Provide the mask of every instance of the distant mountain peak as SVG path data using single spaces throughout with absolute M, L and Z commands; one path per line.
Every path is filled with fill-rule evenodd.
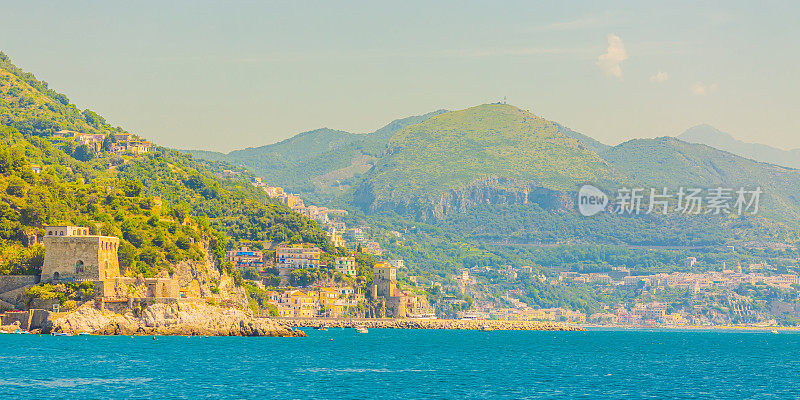
M 747 158 L 758 161 L 794 168 L 800 168 L 800 149 L 789 150 L 785 150 L 762 144 L 745 142 L 734 138 L 731 134 L 722 131 L 708 124 L 702 124 L 691 127 L 676 137 L 679 139 L 688 142 L 702 144 L 732 153 Z
M 705 123 L 696 125 L 688 129 L 678 136 L 679 139 L 689 142 L 694 142 L 696 143 L 702 140 L 723 140 L 727 142 L 731 142 L 738 141 L 730 134 L 722 131 L 708 124 Z

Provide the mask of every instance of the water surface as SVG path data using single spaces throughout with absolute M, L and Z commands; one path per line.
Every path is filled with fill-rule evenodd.
M 800 334 L 729 331 L 673 331 L 501 332 L 372 329 L 367 335 L 337 328 L 324 332 L 307 330 L 308 338 L 168 337 L 57 337 L 33 335 L 0 335 L 0 386 L 6 398 L 110 399 L 347 398 L 446 399 L 458 398 L 491 399 L 793 399 L 800 398 Z

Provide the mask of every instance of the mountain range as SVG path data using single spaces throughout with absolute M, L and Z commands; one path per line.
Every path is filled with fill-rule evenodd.
M 800 172 L 791 168 L 760 162 L 723 150 L 670 137 L 631 140 L 611 147 L 579 132 L 508 104 L 485 104 L 458 111 L 441 111 L 396 121 L 375 133 L 363 135 L 325 129 L 303 133 L 276 144 L 223 154 L 189 151 L 197 157 L 222 160 L 248 168 L 268 182 L 300 193 L 322 204 L 335 204 L 360 210 L 368 216 L 391 213 L 413 221 L 430 223 L 462 237 L 483 241 L 504 240 L 535 242 L 586 240 L 593 242 L 675 245 L 718 243 L 756 237 L 768 231 L 771 240 L 793 240 L 800 218 Z M 575 191 L 588 182 L 612 194 L 622 187 L 661 188 L 728 188 L 731 194 L 739 188 L 763 189 L 758 217 L 702 215 L 605 215 L 587 219 L 576 214 Z

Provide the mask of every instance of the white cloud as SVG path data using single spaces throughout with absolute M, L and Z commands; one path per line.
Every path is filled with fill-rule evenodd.
M 717 89 L 717 84 L 715 83 L 708 85 L 698 82 L 691 87 L 691 92 L 696 95 L 703 96 L 715 92 Z
M 620 78 L 622 77 L 621 62 L 627 59 L 628 57 L 627 53 L 620 37 L 613 34 L 608 34 L 608 45 L 607 52 L 599 56 L 596 63 L 606 74 Z
M 665 72 L 660 71 L 655 74 L 655 75 L 651 76 L 650 81 L 659 83 L 667 81 L 669 78 L 669 74 Z

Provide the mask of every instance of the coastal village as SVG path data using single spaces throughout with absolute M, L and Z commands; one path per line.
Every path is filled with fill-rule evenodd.
M 276 285 L 268 278 L 251 281 L 262 288 L 275 288 L 268 291 L 269 301 L 276 309 L 279 317 L 323 317 L 330 318 L 363 317 L 431 318 L 435 315 L 424 294 L 409 288 L 402 290 L 398 284 L 398 271 L 406 268 L 403 259 L 383 259 L 384 251 L 378 242 L 369 240 L 361 228 L 348 228 L 342 220 L 348 211 L 307 205 L 300 196 L 286 192 L 283 188 L 265 185 L 257 176 L 250 182 L 253 186 L 261 188 L 271 197 L 276 198 L 294 211 L 314 221 L 325 228 L 333 247 L 348 249 L 352 255 L 335 257 L 326 263 L 322 258 L 323 251 L 319 247 L 309 244 L 268 243 L 261 251 L 244 247 L 226 252 L 226 260 L 239 269 L 255 268 L 261 275 L 280 277 L 280 282 Z M 316 283 L 308 287 L 294 287 L 290 284 L 292 272 L 300 269 L 328 269 L 345 278 L 339 285 L 324 285 Z M 372 268 L 372 284 L 366 291 L 354 281 L 357 276 L 356 258 L 353 254 L 357 251 L 376 257 L 378 261 Z M 365 314 L 365 304 L 367 300 L 380 301 L 383 306 L 378 313 Z M 230 175 L 233 171 L 225 170 L 222 175 Z
M 786 301 L 757 301 L 734 292 L 743 285 L 759 285 L 782 289 L 800 287 L 800 277 L 795 270 L 783 274 L 765 262 L 730 267 L 722 263 L 718 269 L 697 273 L 680 272 L 633 276 L 629 268 L 612 268 L 609 272 L 588 273 L 564 272 L 551 277 L 535 272 L 531 266 L 481 266 L 465 269 L 441 281 L 427 281 L 430 286 L 442 288 L 447 293 L 440 305 L 455 306 L 463 311 L 454 314 L 456 318 L 467 320 L 517 320 L 548 321 L 615 326 L 713 326 L 745 321 L 766 326 L 777 324 L 773 316 L 800 317 L 800 309 Z M 606 305 L 604 311 L 590 314 L 561 307 L 547 308 L 532 307 L 520 299 L 525 295 L 521 289 L 508 290 L 500 299 L 483 297 L 478 278 L 489 273 L 499 275 L 511 283 L 525 277 L 550 285 L 583 285 L 600 290 L 639 288 L 643 293 L 636 301 Z M 365 297 L 354 287 L 318 287 L 304 290 L 271 291 L 271 301 L 279 308 L 281 316 L 346 316 Z M 282 188 L 265 185 L 258 177 L 250 182 L 296 211 L 326 227 L 330 239 L 335 246 L 355 249 L 360 245 L 364 252 L 380 257 L 384 252 L 379 242 L 369 239 L 368 229 L 346 227 L 341 220 L 347 211 L 307 205 L 299 195 L 288 193 Z M 437 313 L 424 297 L 411 291 L 397 289 L 397 271 L 409 271 L 402 259 L 389 259 L 375 266 L 376 289 L 369 292 L 390 300 L 387 316 L 406 317 L 435 317 Z M 701 298 L 722 298 L 722 304 L 696 304 L 691 311 L 676 309 L 666 301 L 645 300 L 673 290 L 688 291 Z M 283 277 L 293 269 L 292 252 L 305 254 L 302 259 L 318 261 L 320 249 L 304 245 L 276 247 L 274 262 Z M 262 267 L 270 264 L 270 259 L 264 259 L 262 253 L 242 249 L 228 253 L 230 261 L 241 267 L 247 267 L 249 262 L 261 262 Z M 335 259 L 335 269 L 344 275 L 355 276 L 354 259 L 349 257 Z M 697 258 L 687 256 L 682 267 L 690 271 L 697 266 Z M 472 307 L 467 308 L 463 296 L 475 298 Z M 408 284 L 416 284 L 419 277 L 407 275 Z M 306 304 L 306 312 L 302 311 L 296 304 Z M 387 235 L 401 235 L 398 231 Z
M 399 283 L 398 272 L 408 270 L 403 259 L 382 259 L 383 252 L 378 242 L 370 242 L 362 229 L 348 229 L 341 220 L 347 211 L 306 205 L 298 196 L 284 192 L 282 188 L 263 186 L 267 193 L 325 227 L 332 243 L 351 250 L 348 256 L 325 257 L 323 249 L 311 244 L 270 243 L 258 250 L 243 246 L 226 252 L 224 260 L 240 271 L 257 271 L 258 276 L 249 276 L 248 281 L 266 291 L 269 303 L 274 309 L 272 317 L 292 319 L 313 318 L 345 319 L 350 318 L 437 318 L 437 309 L 429 303 L 424 290 L 413 286 L 416 280 L 412 275 L 405 286 Z M 661 273 L 649 275 L 632 275 L 627 268 L 616 268 L 604 273 L 563 272 L 556 276 L 538 274 L 529 266 L 476 267 L 463 270 L 446 281 L 429 283 L 452 293 L 474 296 L 474 305 L 455 316 L 464 320 L 548 321 L 611 326 L 712 326 L 732 323 L 723 313 L 694 313 L 676 309 L 663 300 L 606 306 L 604 312 L 589 314 L 564 308 L 534 308 L 519 299 L 525 294 L 519 290 L 510 290 L 502 297 L 503 303 L 480 296 L 479 278 L 488 272 L 499 274 L 511 281 L 527 277 L 549 285 L 586 285 L 600 289 L 637 288 L 651 294 L 680 290 L 704 296 L 723 296 L 728 313 L 762 322 L 764 326 L 776 324 L 770 315 L 799 315 L 800 311 L 793 303 L 776 301 L 766 305 L 769 313 L 761 315 L 752 299 L 736 294 L 735 290 L 743 285 L 759 285 L 785 289 L 800 286 L 800 277 L 796 272 L 780 273 L 765 262 L 700 273 Z M 219 301 L 225 301 L 224 296 L 219 296 L 221 287 L 227 287 L 228 294 L 235 290 L 229 277 L 215 276 L 213 288 L 206 282 L 205 294 L 200 281 L 175 274 L 163 273 L 151 278 L 125 276 L 119 266 L 117 254 L 119 237 L 92 235 L 88 227 L 66 226 L 50 226 L 45 228 L 43 237 L 30 239 L 31 243 L 42 242 L 46 251 L 41 276 L 0 276 L 0 306 L 7 310 L 2 318 L 2 325 L 35 318 L 36 312 L 15 311 L 24 299 L 24 290 L 40 282 L 64 282 L 85 284 L 93 289 L 82 300 L 92 300 L 102 308 L 135 307 L 139 304 L 201 302 L 216 294 Z M 306 269 L 329 269 L 342 279 L 329 282 L 311 282 L 306 285 L 292 284 L 292 272 Z M 356 279 L 358 274 L 355 253 L 357 248 L 378 258 L 372 269 L 372 284 L 366 288 Z M 446 296 L 441 304 L 463 306 L 465 301 L 459 296 Z M 59 312 L 59 301 L 37 304 L 40 308 Z M 697 260 L 691 256 L 685 260 L 685 268 L 694 267 Z M 379 313 L 367 305 L 380 303 Z
M 328 254 L 317 245 L 308 243 L 264 242 L 240 244 L 226 251 L 224 261 L 240 272 L 246 281 L 265 292 L 267 308 L 254 316 L 290 319 L 316 319 L 391 318 L 424 319 L 448 318 L 469 321 L 543 321 L 610 326 L 715 326 L 743 322 L 768 326 L 776 324 L 775 316 L 800 319 L 800 309 L 791 302 L 755 300 L 736 291 L 745 285 L 786 289 L 800 287 L 800 278 L 795 270 L 781 271 L 764 262 L 728 267 L 723 263 L 719 269 L 698 273 L 681 272 L 634 275 L 626 268 L 614 268 L 605 272 L 582 273 L 565 271 L 557 275 L 545 275 L 530 266 L 479 266 L 462 269 L 456 274 L 438 279 L 413 275 L 403 259 L 391 258 L 380 243 L 387 238 L 400 238 L 404 234 L 394 231 L 377 233 L 363 225 L 352 227 L 346 225 L 347 211 L 308 204 L 298 195 L 264 183 L 259 177 L 252 177 L 249 183 L 322 227 L 332 245 L 346 254 Z M 39 283 L 78 284 L 80 294 L 68 302 L 67 310 L 74 308 L 77 302 L 93 302 L 100 310 L 141 309 L 148 304 L 186 304 L 211 302 L 248 310 L 241 288 L 237 289 L 232 278 L 216 271 L 197 274 L 198 265 L 182 265 L 195 272 L 164 271 L 153 277 L 129 276 L 120 267 L 117 253 L 120 242 L 119 237 L 96 235 L 88 226 L 45 226 L 42 235 L 28 237 L 28 245 L 40 243 L 45 248 L 41 275 L 0 275 L 0 307 L 6 311 L 2 318 L 2 325 L 25 321 L 27 326 L 40 317 L 36 310 L 60 313 L 64 302 L 57 299 L 40 299 L 32 306 L 27 304 L 26 290 Z M 563 307 L 535 308 L 525 301 L 526 291 L 512 288 L 497 296 L 486 296 L 489 275 L 502 277 L 504 282 L 535 281 L 547 285 L 579 285 L 602 291 L 639 290 L 638 298 L 605 305 L 602 312 L 588 313 Z M 153 144 L 126 134 L 88 134 L 61 130 L 53 136 L 88 148 L 91 152 L 136 155 L 154 151 Z M 693 310 L 675 308 L 663 294 L 678 291 L 696 296 Z M 303 271 L 328 271 L 327 279 L 303 279 Z M 357 254 L 369 255 L 374 261 L 366 271 Z M 698 261 L 688 256 L 682 266 L 689 271 Z M 239 173 L 223 169 L 221 177 L 231 177 Z M 434 303 L 430 297 L 431 291 L 443 293 Z M 34 173 L 42 167 L 31 165 Z
M 561 286 L 579 285 L 610 293 L 616 290 L 629 290 L 642 292 L 636 301 L 607 305 L 603 312 L 589 314 L 563 308 L 534 308 L 519 300 L 525 293 L 520 290 L 509 290 L 503 298 L 507 305 L 498 307 L 494 302 L 476 302 L 474 314 L 481 318 L 494 318 L 562 321 L 580 324 L 611 326 L 664 326 L 668 327 L 695 326 L 714 326 L 740 324 L 744 321 L 755 326 L 773 326 L 777 323 L 775 317 L 800 318 L 800 309 L 792 302 L 778 299 L 760 300 L 739 293 L 743 287 L 783 290 L 800 287 L 800 275 L 794 270 L 782 274 L 777 268 L 766 263 L 758 263 L 730 268 L 723 263 L 719 269 L 696 273 L 679 272 L 644 275 L 632 275 L 628 268 L 612 268 L 610 272 L 592 273 L 562 272 L 554 277 L 534 273 L 531 267 L 504 266 L 499 268 L 479 267 L 463 270 L 456 278 L 458 290 L 477 295 L 478 282 L 475 277 L 490 272 L 497 273 L 512 281 L 527 277 L 546 285 Z M 669 299 L 677 294 L 693 298 L 691 310 L 681 309 L 671 305 Z M 690 256 L 684 260 L 684 268 L 695 268 L 696 258 Z M 652 301 L 640 301 L 650 297 Z

